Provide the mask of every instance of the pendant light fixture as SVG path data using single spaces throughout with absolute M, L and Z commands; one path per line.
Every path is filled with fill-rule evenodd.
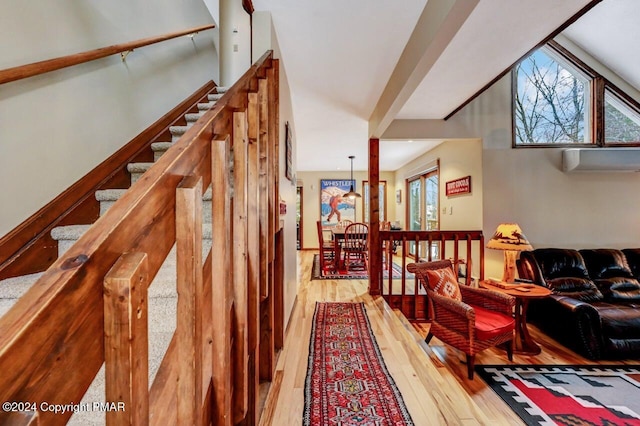
M 353 199 L 356 198 L 361 198 L 361 194 L 358 193 L 354 191 L 353 169 L 353 161 L 355 157 L 355 156 L 352 155 L 348 157 L 351 161 L 351 182 L 350 191 L 344 195 L 345 197 Z

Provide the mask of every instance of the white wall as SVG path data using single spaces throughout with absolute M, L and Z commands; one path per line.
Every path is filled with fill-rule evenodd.
M 511 89 L 510 76 L 506 76 L 450 120 L 452 126 L 473 129 L 483 141 L 483 230 L 486 238 L 490 237 L 500 222 L 517 222 L 534 247 L 589 248 L 605 247 L 620 248 L 640 246 L 640 223 L 637 216 L 640 208 L 640 173 L 597 172 L 583 173 L 563 173 L 561 167 L 561 148 L 512 148 L 511 125 Z M 503 260 L 502 253 L 486 249 L 487 276 L 500 276 Z
M 216 29 L 199 33 L 192 39 L 184 37 L 137 49 L 123 63 L 118 55 L 24 80 L 5 84 L 0 87 L 0 181 L 4 182 L 0 195 L 0 236 L 4 235 L 126 143 L 209 80 L 218 80 L 218 60 L 214 40 Z M 0 37 L 0 70 L 60 56 L 164 34 L 212 23 L 212 19 L 202 0 L 169 1 L 115 0 L 107 2 L 93 1 L 77 2 L 72 0 L 15 2 L 3 0 L 0 21 L 4 37 Z
M 220 75 L 221 85 L 226 86 L 232 86 L 250 67 L 252 63 L 251 58 L 251 18 L 243 8 L 241 0 L 220 0 Z
M 396 188 L 402 188 L 402 203 L 397 206 L 396 213 L 404 228 L 406 224 L 406 179 L 425 172 L 428 165 L 435 164 L 436 160 L 440 160 L 440 192 L 439 196 L 440 214 L 440 230 L 477 230 L 482 229 L 482 211 L 483 189 L 482 160 L 482 141 L 477 140 L 466 140 L 446 141 L 396 171 Z M 470 194 L 463 194 L 447 197 L 445 191 L 445 182 L 471 175 L 471 186 L 472 190 Z

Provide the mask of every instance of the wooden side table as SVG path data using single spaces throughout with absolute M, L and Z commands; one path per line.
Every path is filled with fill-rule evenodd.
M 515 313 L 515 338 L 514 353 L 526 355 L 538 355 L 541 351 L 540 347 L 529 334 L 526 317 L 529 301 L 533 299 L 539 299 L 547 297 L 552 293 L 547 288 L 531 284 L 520 284 L 516 287 L 507 289 L 496 286 L 486 281 L 481 281 L 480 286 L 484 288 L 510 295 L 516 298 Z

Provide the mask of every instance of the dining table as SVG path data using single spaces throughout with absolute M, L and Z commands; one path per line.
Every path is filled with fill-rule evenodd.
M 333 237 L 335 257 L 334 256 L 335 267 L 336 271 L 341 271 L 346 272 L 344 264 L 341 260 L 342 242 L 345 238 L 346 227 L 339 225 L 324 227 L 324 229 L 331 231 Z

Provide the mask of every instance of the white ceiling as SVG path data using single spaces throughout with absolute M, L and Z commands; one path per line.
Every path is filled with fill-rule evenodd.
M 254 0 L 254 9 L 270 11 L 290 86 L 297 144 L 296 151 L 297 171 L 336 170 L 336 164 L 349 166 L 348 155 L 355 155 L 354 170 L 367 170 L 369 120 L 426 4 L 426 0 L 327 0 L 320 2 L 305 0 Z M 396 118 L 441 119 L 449 114 L 590 2 L 586 0 L 481 0 L 428 71 L 417 88 L 400 109 Z M 636 25 L 640 0 L 604 0 L 567 31 L 568 37 L 603 62 L 636 87 L 640 87 L 640 55 L 629 53 L 637 51 L 637 42 L 640 38 L 640 26 Z M 394 170 L 442 141 L 405 143 L 381 141 L 380 170 Z M 621 25 L 630 25 L 632 45 L 613 48 L 608 36 L 621 33 Z M 638 65 L 630 71 L 622 64 L 630 57 Z M 445 4 L 463 0 L 427 0 Z M 603 25 L 604 17 L 614 23 Z

